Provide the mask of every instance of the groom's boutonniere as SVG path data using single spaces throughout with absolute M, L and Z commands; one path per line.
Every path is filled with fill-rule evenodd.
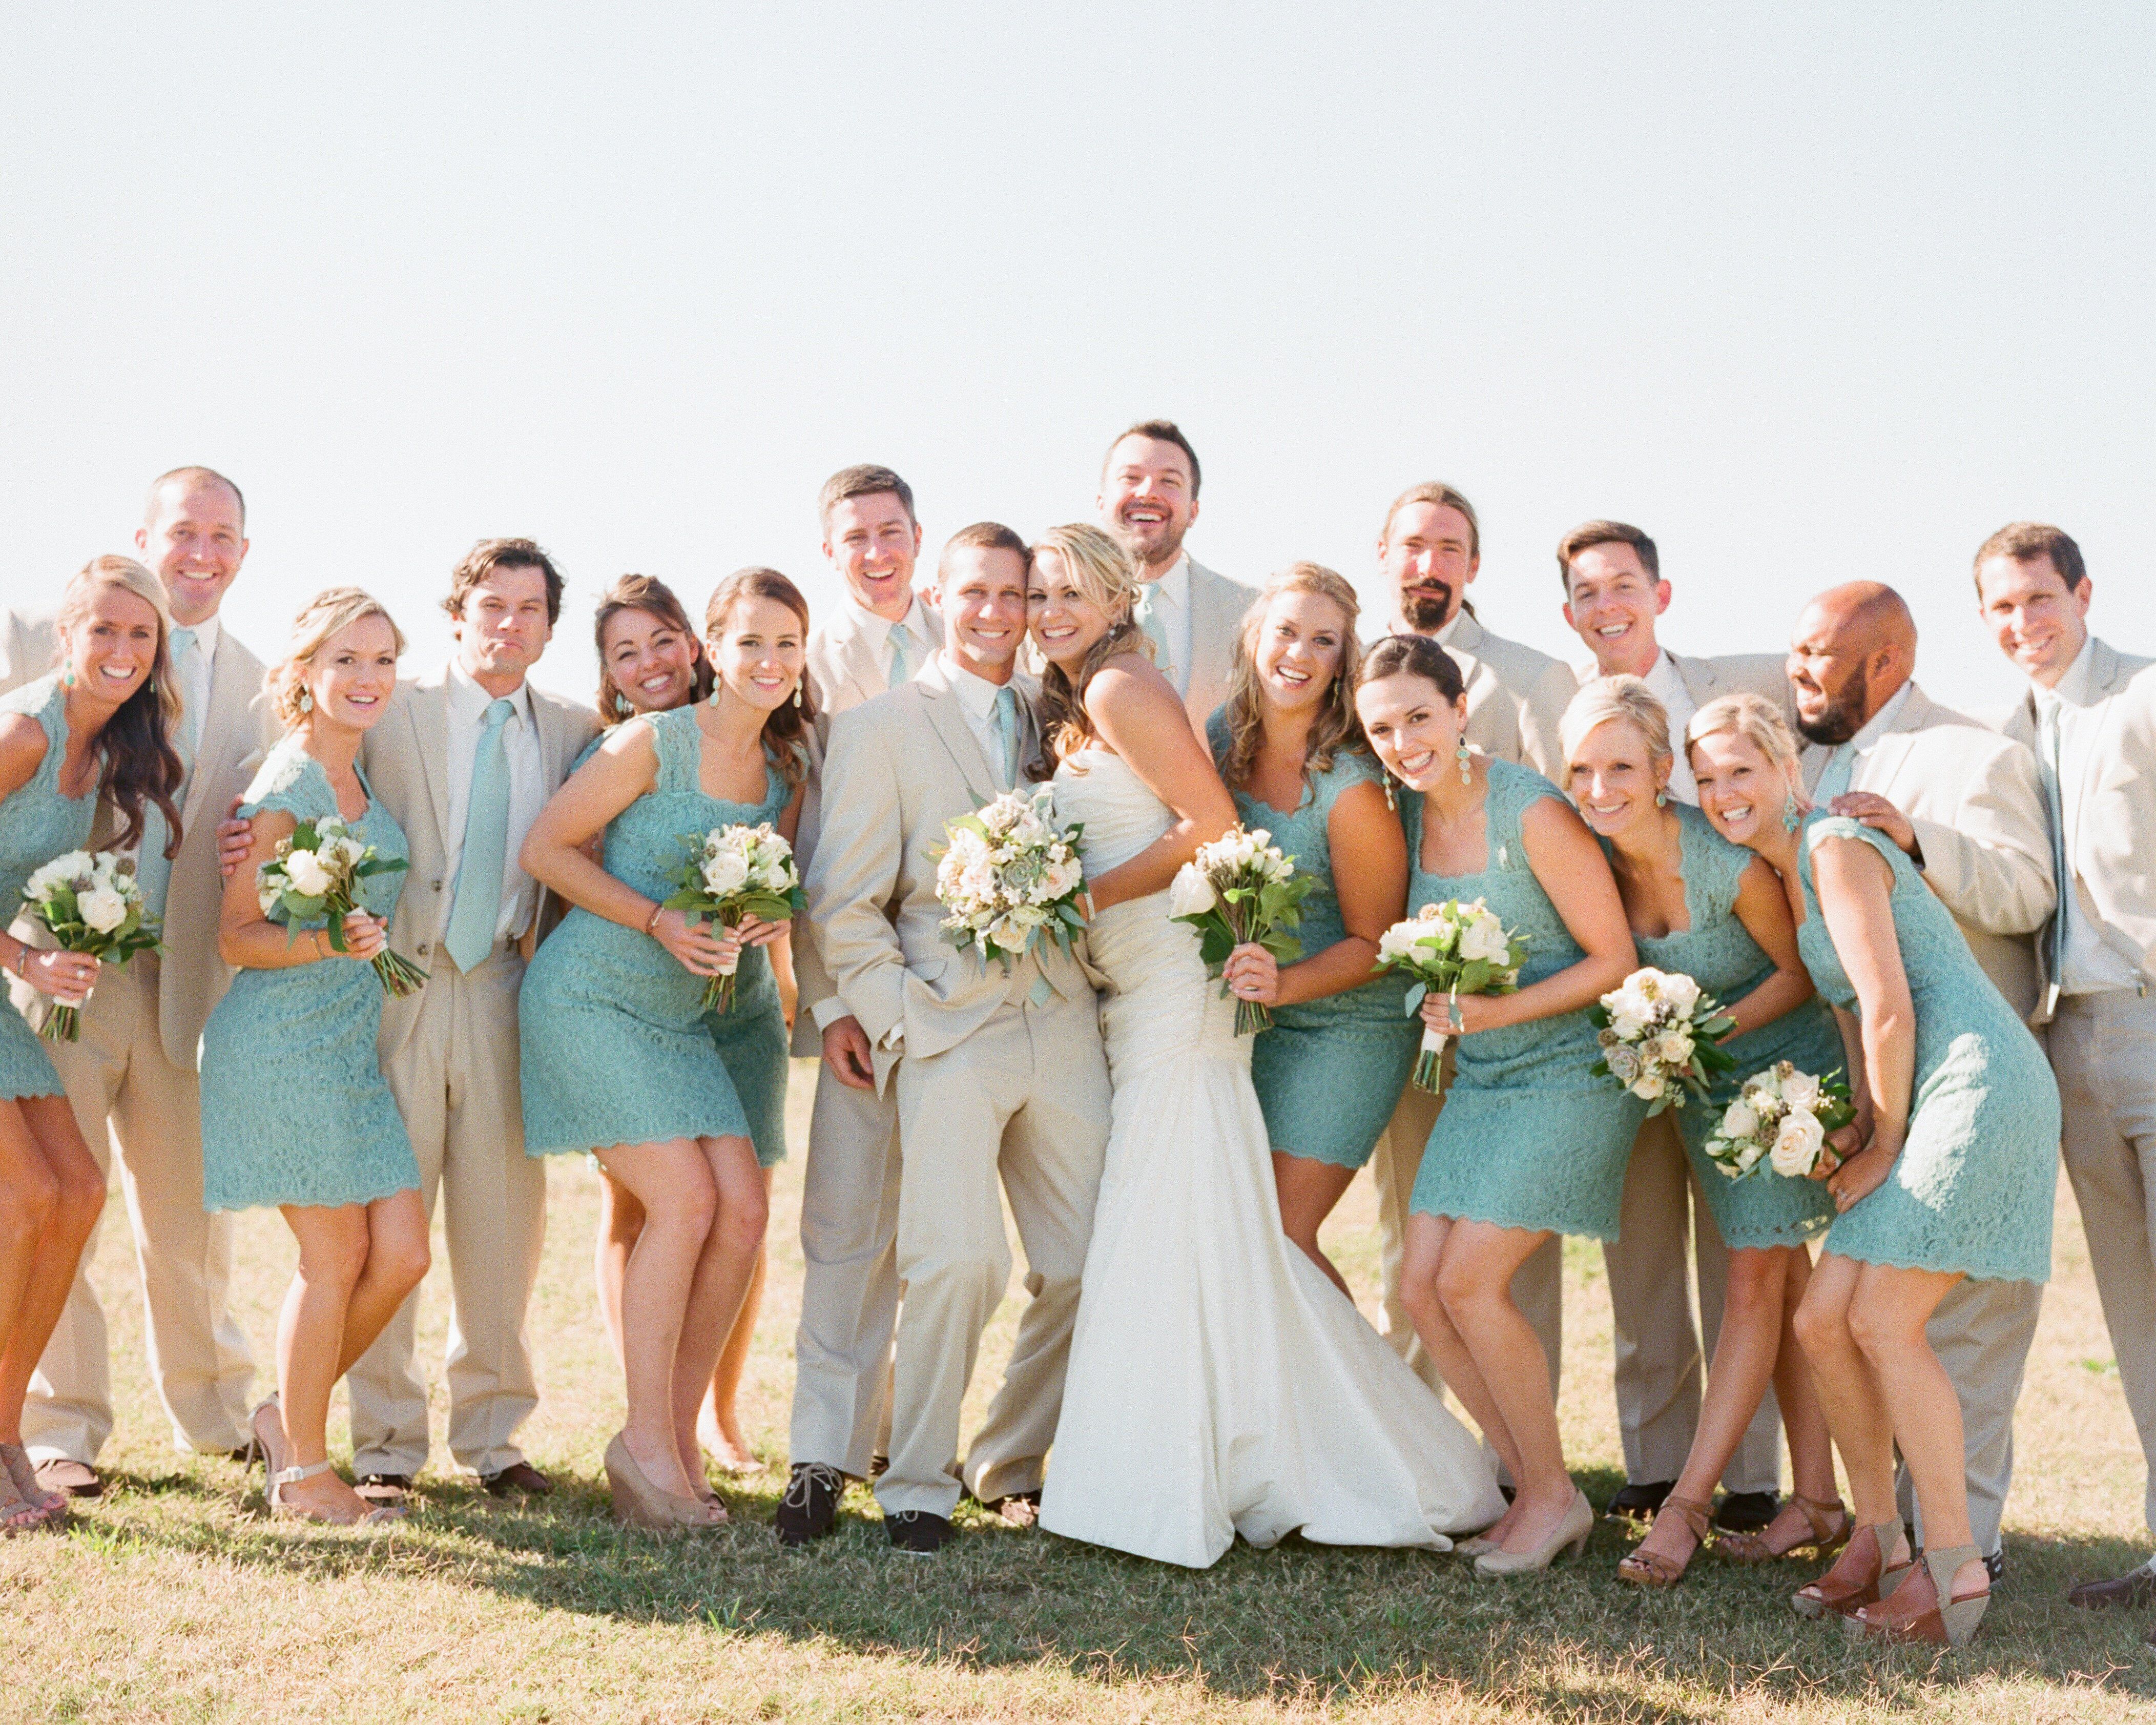
M 1191 862 L 1183 865 L 1169 887 L 1169 917 L 1188 925 L 1198 933 L 1209 975 L 1219 975 L 1236 946 L 1255 943 L 1281 962 L 1293 962 L 1303 955 L 1300 937 L 1291 932 L 1300 925 L 1300 903 L 1317 885 L 1314 876 L 1296 874 L 1293 858 L 1284 855 L 1263 829 L 1247 830 L 1239 824 L 1212 843 L 1200 847 Z M 1237 1000 L 1235 1034 L 1252 1034 L 1270 1026 L 1270 1010 L 1255 1001 Z
M 1085 883 L 1078 848 L 1081 826 L 1062 827 L 1055 819 L 1050 788 L 1044 785 L 1029 792 L 1014 788 L 946 824 L 946 845 L 928 853 L 937 860 L 937 897 L 948 913 L 941 926 L 959 951 L 974 947 L 1000 959 L 1007 973 L 1044 937 L 1068 952 L 1085 919 L 1076 903 Z

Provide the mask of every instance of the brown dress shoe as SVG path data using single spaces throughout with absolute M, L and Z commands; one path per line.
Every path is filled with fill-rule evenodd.
M 2145 1565 L 2124 1576 L 2112 1579 L 2083 1584 L 2072 1589 L 2066 1597 L 2071 1604 L 2086 1609 L 2133 1608 L 2156 1603 L 2156 1574 Z
M 495 1472 L 482 1476 L 480 1483 L 489 1494 L 497 1497 L 506 1497 L 511 1496 L 542 1497 L 550 1493 L 552 1488 L 551 1481 L 542 1472 L 526 1461 L 519 1461 Z
M 101 1496 L 105 1486 L 95 1469 L 84 1463 L 64 1457 L 53 1457 L 38 1464 L 34 1470 L 37 1481 L 46 1491 L 63 1493 L 71 1498 L 95 1498 Z
M 363 1500 L 378 1507 L 398 1507 L 405 1503 L 413 1486 L 412 1476 L 401 1474 L 368 1473 L 355 1482 L 354 1491 Z

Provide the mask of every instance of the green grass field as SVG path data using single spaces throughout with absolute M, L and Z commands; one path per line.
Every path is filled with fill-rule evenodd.
M 892 1554 L 865 1493 L 853 1493 L 841 1535 L 806 1553 L 781 1553 L 767 1529 L 781 1483 L 798 1260 L 798 1152 L 810 1079 L 799 1067 L 793 1097 L 796 1157 L 780 1173 L 772 1234 L 774 1268 L 744 1412 L 767 1468 L 731 1492 L 734 1525 L 690 1543 L 619 1532 L 607 1516 L 598 1456 L 621 1415 L 620 1386 L 597 1316 L 589 1268 L 597 1183 L 579 1162 L 556 1161 L 548 1255 L 531 1322 L 546 1396 L 524 1439 L 562 1488 L 541 1507 L 506 1507 L 444 1471 L 429 1474 L 411 1521 L 388 1537 L 270 1523 L 257 1472 L 176 1453 L 141 1366 L 141 1320 L 125 1219 L 116 1203 L 96 1260 L 112 1312 L 120 1427 L 105 1455 L 112 1487 L 64 1533 L 0 1542 L 0 1591 L 15 1615 L 0 1718 L 112 1720 L 1277 1719 L 1857 1720 L 2108 1721 L 2156 1715 L 2156 1653 L 2142 1640 L 2156 1616 L 2079 1614 L 2061 1601 L 2072 1580 L 2118 1572 L 2145 1556 L 2140 1466 L 2070 1199 L 2061 1189 L 2056 1268 L 2022 1404 L 2006 1578 L 1976 1647 L 1963 1654 L 1861 1648 L 1787 1609 L 1804 1568 L 1746 1572 L 1704 1556 L 1674 1593 L 1645 1595 L 1613 1579 L 1626 1538 L 1604 1523 L 1586 1560 L 1523 1580 L 1484 1582 L 1450 1556 L 1241 1547 L 1199 1575 L 978 1522 L 932 1564 Z M 1575 1467 L 1598 1502 L 1619 1481 L 1606 1296 L 1599 1250 L 1569 1250 L 1564 1427 Z M 294 1255 L 279 1219 L 249 1215 L 239 1303 L 259 1349 Z M 1374 1286 L 1373 1199 L 1360 1182 L 1332 1224 L 1332 1246 L 1360 1292 Z M 424 1337 L 439 1362 L 448 1295 L 439 1266 L 424 1293 Z M 984 1353 L 975 1415 L 1009 1343 L 1009 1303 Z

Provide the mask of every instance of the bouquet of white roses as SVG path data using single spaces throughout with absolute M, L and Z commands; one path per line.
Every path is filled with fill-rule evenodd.
M 162 932 L 157 920 L 145 911 L 133 858 L 109 852 L 76 851 L 68 852 L 41 866 L 28 877 L 21 896 L 30 913 L 47 928 L 62 950 L 93 956 L 101 962 L 122 963 L 136 952 L 157 949 Z M 64 1004 L 53 1007 L 39 1030 L 49 1040 L 75 1041 L 80 1034 L 80 1008 Z
M 1526 940 L 1506 930 L 1498 916 L 1479 898 L 1466 903 L 1455 900 L 1427 905 L 1414 916 L 1392 926 L 1380 939 L 1378 969 L 1404 971 L 1415 979 L 1406 995 L 1406 1014 L 1414 1016 L 1428 993 L 1443 989 L 1450 1005 L 1461 994 L 1497 994 L 1514 992 L 1527 950 Z M 1431 1093 L 1438 1091 L 1442 1057 L 1450 1034 L 1425 1026 L 1414 1075 L 1415 1085 Z
M 321 919 L 332 952 L 347 952 L 344 918 L 357 908 L 357 882 L 374 875 L 402 872 L 409 866 L 405 858 L 384 858 L 353 833 L 346 821 L 334 816 L 300 822 L 290 837 L 279 842 L 274 857 L 258 866 L 256 882 L 258 902 L 266 918 L 281 907 L 295 938 L 299 925 Z M 384 945 L 370 963 L 386 994 L 392 999 L 407 998 L 425 986 L 427 973 Z
M 688 853 L 675 892 L 664 901 L 665 906 L 732 929 L 750 916 L 771 923 L 788 920 L 804 909 L 805 899 L 790 844 L 767 822 L 752 826 L 737 824 L 717 828 L 703 835 L 685 835 Z M 730 968 L 710 979 L 702 1004 L 706 1013 L 725 1013 L 732 1006 L 737 981 L 736 968 Z
M 1209 975 L 1219 974 L 1236 945 L 1255 943 L 1282 962 L 1301 957 L 1301 939 L 1291 932 L 1299 925 L 1301 902 L 1317 885 L 1314 876 L 1296 874 L 1293 860 L 1272 845 L 1266 829 L 1247 830 L 1239 824 L 1197 852 L 1178 871 L 1169 886 L 1169 918 L 1189 924 L 1198 933 Z M 1272 1024 L 1270 1010 L 1259 1003 L 1238 999 L 1234 1030 L 1237 1035 L 1255 1034 Z
M 1723 1174 L 1733 1179 L 1752 1175 L 1763 1161 L 1777 1173 L 1794 1178 L 1810 1176 L 1819 1163 L 1826 1136 L 1855 1118 L 1850 1089 L 1836 1072 L 1822 1078 L 1803 1073 L 1785 1060 L 1745 1081 L 1705 1146 L 1706 1153 Z
M 941 925 L 959 951 L 974 946 L 1000 958 L 1007 973 L 1043 937 L 1070 951 L 1073 936 L 1085 923 L 1076 901 L 1085 883 L 1078 846 L 1081 826 L 1063 827 L 1055 820 L 1050 787 L 1008 791 L 946 825 L 947 845 L 930 855 L 937 857 L 937 896 L 949 914 Z
M 1692 978 L 1648 967 L 1636 970 L 1589 1012 L 1603 1054 L 1589 1069 L 1649 1103 L 1649 1117 L 1685 1104 L 1687 1091 L 1705 1101 L 1715 1077 L 1733 1070 L 1735 1062 L 1717 1044 L 1736 1023 Z

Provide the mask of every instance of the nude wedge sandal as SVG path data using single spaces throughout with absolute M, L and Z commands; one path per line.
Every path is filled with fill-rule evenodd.
M 1845 1620 L 1845 1631 L 1853 1637 L 1923 1642 L 1959 1648 L 1969 1645 L 1987 1609 L 1990 1595 L 1989 1584 L 1972 1593 L 1948 1595 L 1956 1572 L 1970 1563 L 1981 1563 L 1981 1553 L 1974 1545 L 1966 1544 L 1922 1553 L 1922 1577 L 1912 1574 L 1907 1585 Z M 1929 1604 L 1922 1598 L 1928 1590 Z
M 1856 1548 L 1858 1540 L 1868 1536 L 1871 1541 L 1872 1574 L 1861 1580 L 1836 1580 L 1830 1571 L 1792 1595 L 1792 1606 L 1799 1615 L 1815 1620 L 1830 1615 L 1852 1616 L 1858 1609 L 1892 1594 L 1911 1569 L 1909 1561 L 1890 1565 L 1884 1556 L 1903 1535 L 1902 1525 L 1899 1521 L 1864 1526 L 1848 1541 L 1843 1558 Z

